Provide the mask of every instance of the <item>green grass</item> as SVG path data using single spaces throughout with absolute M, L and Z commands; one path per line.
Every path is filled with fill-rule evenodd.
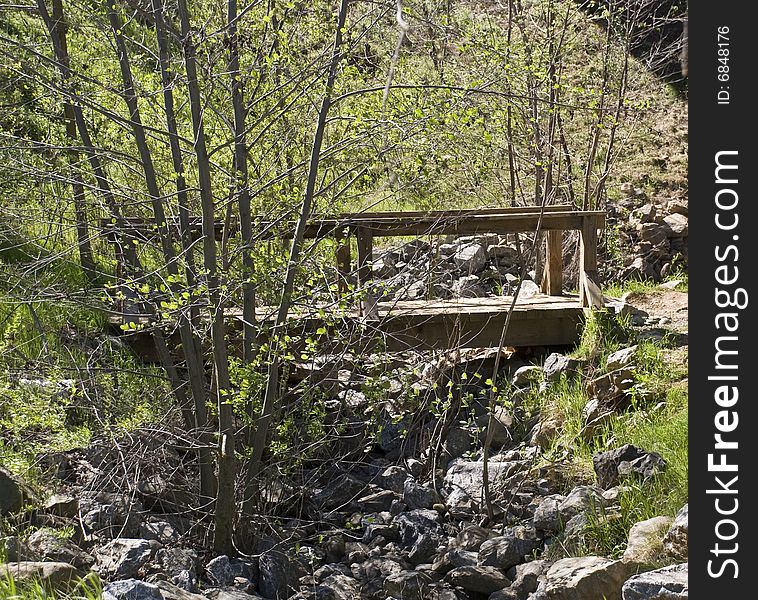
M 40 580 L 20 581 L 16 582 L 10 574 L 0 577 L 0 600 L 99 600 L 102 596 L 102 583 L 95 573 L 90 573 L 73 585 L 70 591 L 64 591 L 52 589 L 45 585 Z
M 616 416 L 590 439 L 584 439 L 580 434 L 585 423 L 582 411 L 589 400 L 584 387 L 587 380 L 604 374 L 606 356 L 615 350 L 635 343 L 633 331 L 623 322 L 617 322 L 608 315 L 597 313 L 589 318 L 584 335 L 575 353 L 576 357 L 588 360 L 582 378 L 572 381 L 562 380 L 549 386 L 541 395 L 543 419 L 553 417 L 561 423 L 560 433 L 546 452 L 546 459 L 554 460 L 569 456 L 567 469 L 574 481 L 571 485 L 595 481 L 592 457 L 595 453 L 628 444 L 659 453 L 668 464 L 666 470 L 647 481 L 623 481 L 624 488 L 618 499 L 620 514 L 606 517 L 601 510 L 590 516 L 590 524 L 584 535 L 584 546 L 571 551 L 582 554 L 598 554 L 619 558 L 625 548 L 629 529 L 638 521 L 661 515 L 673 516 L 687 502 L 688 476 L 688 413 L 686 385 L 678 383 L 687 377 L 686 366 L 670 364 L 667 360 L 670 343 L 665 338 L 659 342 L 639 341 L 632 367 L 635 384 L 630 409 Z

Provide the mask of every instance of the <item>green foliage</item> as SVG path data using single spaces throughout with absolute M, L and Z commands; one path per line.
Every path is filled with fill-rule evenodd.
M 102 582 L 96 574 L 93 572 L 88 574 L 73 585 L 73 589 L 67 592 L 51 589 L 38 580 L 18 582 L 9 574 L 0 577 L 0 600 L 99 600 L 102 596 Z

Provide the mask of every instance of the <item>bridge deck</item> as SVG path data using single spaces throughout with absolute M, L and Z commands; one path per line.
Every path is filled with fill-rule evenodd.
M 329 320 L 338 320 L 342 329 L 350 329 L 350 325 L 361 327 L 363 335 L 381 339 L 387 351 L 442 349 L 456 347 L 497 347 L 509 308 L 512 302 L 512 296 L 490 296 L 478 298 L 459 298 L 443 300 L 405 300 L 377 303 L 377 316 L 373 319 L 361 318 L 357 309 L 336 313 L 325 308 Z M 584 314 L 578 295 L 552 296 L 537 294 L 531 297 L 519 297 L 514 309 L 505 343 L 510 346 L 569 345 L 576 343 L 580 335 L 580 325 Z M 312 335 L 324 326 L 324 319 L 319 316 L 317 307 L 298 307 L 291 313 L 291 324 L 294 331 Z M 259 308 L 258 318 L 264 322 L 271 320 L 271 309 Z M 240 311 L 231 311 L 230 316 L 239 322 Z

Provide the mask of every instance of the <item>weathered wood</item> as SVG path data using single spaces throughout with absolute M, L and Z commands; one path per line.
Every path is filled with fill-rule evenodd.
M 546 237 L 546 253 L 542 284 L 541 288 L 543 293 L 551 296 L 558 296 L 562 295 L 563 280 L 562 231 L 548 231 Z
M 359 287 L 363 290 L 365 296 L 361 301 L 361 315 L 372 320 L 377 317 L 376 306 L 376 301 L 371 292 L 369 285 L 372 279 L 373 241 L 373 231 L 359 226 L 355 231 L 358 253 L 358 271 L 357 269 Z
M 375 319 L 367 329 L 360 310 L 349 310 L 338 313 L 331 307 L 305 305 L 294 308 L 287 324 L 287 333 L 295 339 L 311 337 L 328 346 L 328 351 L 339 352 L 348 347 L 355 350 L 381 349 L 392 352 L 412 349 L 425 350 L 459 347 L 464 348 L 497 347 L 512 297 L 484 297 L 429 301 L 415 300 L 375 303 Z M 518 301 L 511 319 L 506 344 L 512 346 L 572 345 L 578 342 L 583 313 L 577 295 L 551 296 L 538 294 Z M 150 331 L 125 332 L 115 328 L 144 360 L 155 360 L 154 347 L 150 342 Z M 226 313 L 230 335 L 230 353 L 241 354 L 239 335 L 242 328 L 240 309 L 232 309 Z M 271 307 L 258 307 L 257 321 L 264 325 L 273 323 L 275 309 Z M 321 335 L 316 332 L 325 327 L 339 329 L 341 336 Z M 320 308 L 326 310 L 330 316 L 330 325 L 319 316 Z M 265 334 L 259 342 L 265 342 Z M 296 354 L 301 348 L 293 348 Z
M 598 229 L 603 226 L 599 219 L 592 216 L 583 216 L 583 222 L 580 231 L 580 272 L 579 281 L 580 303 L 582 307 L 603 307 L 603 300 L 599 282 L 597 260 L 597 251 Z
M 529 212 L 438 216 L 409 212 L 398 216 L 365 218 L 357 215 L 315 220 L 308 224 L 305 231 L 305 238 L 320 239 L 334 235 L 335 230 L 343 228 L 369 230 L 376 236 L 380 236 L 462 235 L 470 235 L 484 233 L 503 233 L 525 231 L 534 231 L 540 221 L 540 214 L 533 212 Z M 542 217 L 541 226 L 543 231 L 558 230 L 581 229 L 584 217 L 589 216 L 602 218 L 604 213 L 596 212 L 556 211 L 545 213 Z M 292 234 L 292 223 L 284 223 L 278 227 L 262 222 L 262 232 L 258 239 L 273 237 L 289 238 Z

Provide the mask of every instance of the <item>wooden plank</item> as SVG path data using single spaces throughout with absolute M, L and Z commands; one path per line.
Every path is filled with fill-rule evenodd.
M 343 228 L 370 230 L 375 236 L 413 236 L 450 234 L 459 235 L 470 235 L 484 233 L 503 233 L 535 230 L 540 219 L 540 214 L 531 212 L 521 213 L 450 216 L 443 217 L 429 216 L 422 214 L 406 213 L 401 216 L 364 219 L 356 216 L 339 219 L 323 219 L 310 222 L 305 229 L 305 238 L 318 239 L 333 235 L 336 230 Z M 589 215 L 601 220 L 605 217 L 603 212 L 556 211 L 545 213 L 542 217 L 541 227 L 543 231 L 581 229 L 585 216 Z M 264 231 L 259 236 L 259 240 L 273 237 L 290 238 L 294 229 L 294 223 L 287 223 L 276 229 L 264 227 Z
M 546 253 L 545 266 L 543 274 L 542 289 L 542 293 L 552 296 L 561 296 L 563 287 L 563 259 L 562 252 L 563 248 L 562 243 L 563 231 L 548 231 L 546 237 Z
M 598 274 L 597 259 L 597 251 L 598 229 L 602 226 L 599 221 L 591 216 L 584 216 L 582 226 L 580 230 L 580 304 L 584 307 L 603 307 L 603 301 Z

